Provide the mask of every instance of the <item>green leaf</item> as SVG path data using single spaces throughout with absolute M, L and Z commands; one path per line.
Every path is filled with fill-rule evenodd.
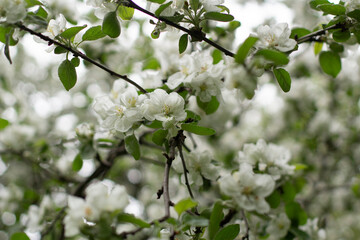
M 131 20 L 134 14 L 134 8 L 127 7 L 123 5 L 120 5 L 118 8 L 118 13 L 121 19 L 126 20 Z
M 302 209 L 299 203 L 295 202 L 290 202 L 285 205 L 285 211 L 288 217 L 292 222 L 295 226 L 302 225 L 306 224 L 307 220 L 307 216 L 306 212 Z
M 65 31 L 60 34 L 60 36 L 61 36 L 67 39 L 71 39 L 79 32 L 83 29 L 87 27 L 87 25 L 82 25 L 84 26 L 77 26 L 66 29 Z
M 202 102 L 198 96 L 197 99 L 197 105 L 203 110 L 204 110 L 207 115 L 214 113 L 218 108 L 220 104 L 216 97 L 214 96 L 212 96 L 211 100 L 208 102 Z
M 30 239 L 25 233 L 21 232 L 16 232 L 18 233 L 14 233 L 11 237 L 10 240 L 30 240 Z
M 106 36 L 106 34 L 102 32 L 101 26 L 96 26 L 89 28 L 84 34 L 82 37 L 82 40 L 85 41 L 92 41 L 97 40 Z
M 266 197 L 266 201 L 269 203 L 270 207 L 274 209 L 278 207 L 280 204 L 281 200 L 281 196 L 279 192 L 280 191 L 274 191 L 270 196 Z
M 181 129 L 198 135 L 203 135 L 208 136 L 212 135 L 216 133 L 214 129 L 204 127 L 193 124 L 192 124 L 185 123 L 181 125 Z
M 227 226 L 222 229 L 216 234 L 214 239 L 217 240 L 231 240 L 235 239 L 238 235 L 240 231 L 240 225 L 238 224 L 232 224 Z
M 10 64 L 12 64 L 12 62 L 10 54 L 10 38 L 11 38 L 10 34 L 6 34 L 6 41 L 4 51 L 4 53 Z
M 186 120 L 189 120 L 190 119 L 194 121 L 200 121 L 201 119 L 201 117 L 197 114 L 189 110 L 186 110 L 187 115 Z
M 127 152 L 131 154 L 134 158 L 135 160 L 139 160 L 141 155 L 140 150 L 140 146 L 138 141 L 135 135 L 130 135 L 126 137 L 125 138 L 125 148 Z
M 198 3 L 200 3 L 199 0 L 190 0 L 190 6 L 195 13 L 199 8 L 200 4 Z
M 60 46 L 58 46 L 54 49 L 54 53 L 57 54 L 62 54 L 68 52 L 66 51 L 69 51 L 64 48 Z
M 214 205 L 213 210 L 212 208 L 210 219 L 208 231 L 209 233 L 209 239 L 212 240 L 214 239 L 215 235 L 218 231 L 220 227 L 220 223 L 224 217 L 223 211 L 223 207 L 221 203 L 222 202 L 216 202 Z
M 102 32 L 112 38 L 116 38 L 119 36 L 120 36 L 121 31 L 121 27 L 119 21 L 118 21 L 116 12 L 110 12 L 106 14 L 103 20 L 102 27 Z
M 300 228 L 291 227 L 289 230 L 290 232 L 296 236 L 298 240 L 312 240 L 312 239 L 309 235 L 308 233 L 304 232 L 305 231 L 298 229 Z
M 291 78 L 289 74 L 285 69 L 281 68 L 276 68 L 278 69 L 274 69 L 273 72 L 281 88 L 284 92 L 288 92 L 290 90 L 291 86 Z
M 343 5 L 337 4 L 333 4 L 329 3 L 331 4 L 322 4 L 317 6 L 317 8 L 324 12 L 326 14 L 337 15 L 341 15 L 345 14 L 346 10 L 346 9 Z
M 80 63 L 80 61 L 79 57 L 75 57 L 71 59 L 71 63 L 75 66 L 73 67 L 78 67 Z
M 8 120 L 1 118 L 0 119 L 0 130 L 1 130 L 7 127 L 9 124 Z
M 166 0 L 147 0 L 147 1 L 160 4 L 164 3 Z
M 83 165 L 83 160 L 80 153 L 78 154 L 77 154 L 73 161 L 72 166 L 72 170 L 76 172 L 80 171 Z
M 180 37 L 179 42 L 179 53 L 181 54 L 186 50 L 188 43 L 188 34 L 184 34 Z
M 48 14 L 44 8 L 40 6 L 39 6 L 38 10 L 34 13 L 36 13 L 36 16 L 40 17 L 46 20 L 46 19 L 48 15 Z
M 276 65 L 284 65 L 288 64 L 289 60 L 286 54 L 283 53 L 275 50 L 266 49 L 262 49 L 258 51 L 257 51 L 255 55 L 264 57 L 265 59 L 272 62 Z
M 146 222 L 141 219 L 135 217 L 134 215 L 125 213 L 122 213 L 117 216 L 118 223 L 119 222 L 131 223 L 138 226 L 142 228 L 148 228 L 152 226 L 150 224 Z
M 291 182 L 288 181 L 282 186 L 283 194 L 282 196 L 285 203 L 289 203 L 294 201 L 296 194 L 296 190 L 294 186 Z
M 43 5 L 40 1 L 34 0 L 25 0 L 26 2 L 26 8 L 28 8 L 38 5 Z
M 344 31 L 340 29 L 341 30 L 337 30 L 332 33 L 333 39 L 337 42 L 343 42 L 347 41 L 350 37 L 351 35 L 349 30 L 344 30 Z
M 210 221 L 206 218 L 201 216 L 195 215 L 191 215 L 187 213 L 186 213 L 182 215 L 181 222 L 185 225 L 193 227 L 204 227 L 208 226 L 209 222 Z
M 77 80 L 77 76 L 76 71 L 74 66 L 70 61 L 66 59 L 60 65 L 58 69 L 58 75 L 63 85 L 67 91 L 68 91 L 75 86 Z
M 222 52 L 220 50 L 216 49 L 212 52 L 213 63 L 214 65 L 218 63 L 222 60 L 223 60 Z
M 291 38 L 293 39 L 302 37 L 311 33 L 311 31 L 305 28 L 293 28 L 291 31 L 290 39 Z
M 309 2 L 310 6 L 310 7 L 316 10 L 317 10 L 317 6 L 323 4 L 327 4 L 331 3 L 327 0 L 313 0 Z
M 157 58 L 152 57 L 148 59 L 147 59 L 144 64 L 143 66 L 143 70 L 150 69 L 157 70 L 161 68 L 160 62 L 156 59 Z
M 161 17 L 175 23 L 179 23 L 184 17 L 184 15 L 180 14 L 181 15 L 167 16 L 163 16 Z
M 161 13 L 172 4 L 172 1 L 171 1 L 167 3 L 162 5 L 155 11 L 155 15 L 158 16 L 160 16 Z
M 241 26 L 241 22 L 237 21 L 232 21 L 229 23 L 228 30 L 228 31 L 232 32 L 234 31 Z
M 195 207 L 199 204 L 198 203 L 194 201 L 190 198 L 186 199 L 184 199 L 179 201 L 174 207 L 175 211 L 178 213 L 178 217 L 179 216 L 185 211 Z
M 162 146 L 165 141 L 166 141 L 166 137 L 168 133 L 168 130 L 160 129 L 156 131 L 152 134 L 152 141 L 156 144 L 160 146 Z
M 341 60 L 339 55 L 338 54 L 331 51 L 324 51 L 323 53 L 322 51 L 319 57 L 320 65 L 323 71 L 327 74 L 335 78 L 339 73 L 341 70 Z
M 352 18 L 358 21 L 360 21 L 360 9 L 356 9 L 352 11 L 348 13 L 347 12 L 347 16 Z
M 323 46 L 323 42 L 315 42 L 314 45 L 314 54 L 317 55 L 321 52 Z
M 157 120 L 155 120 L 151 122 L 144 125 L 150 128 L 156 129 L 158 128 L 162 128 L 162 122 Z
M 204 14 L 204 18 L 208 20 L 212 20 L 225 22 L 229 22 L 235 19 L 234 18 L 232 15 L 228 14 L 226 14 L 218 12 L 207 12 Z
M 333 42 L 333 43 L 330 44 L 330 49 L 335 52 L 339 53 L 344 51 L 344 46 L 338 43 Z
M 239 48 L 235 56 L 235 61 L 238 63 L 243 64 L 250 50 L 254 45 L 257 41 L 258 39 L 257 37 L 249 36 Z
M 18 41 L 14 40 L 12 36 L 14 29 L 10 27 L 6 27 L 0 26 L 0 40 L 1 42 L 6 44 L 7 40 L 6 38 L 9 33 L 10 35 L 10 40 L 9 45 L 12 46 L 16 45 Z

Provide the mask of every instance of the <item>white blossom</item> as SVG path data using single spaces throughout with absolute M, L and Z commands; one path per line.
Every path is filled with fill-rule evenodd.
M 216 180 L 219 175 L 219 168 L 211 163 L 212 158 L 210 153 L 208 151 L 202 152 L 195 152 L 197 151 L 188 153 L 184 152 L 184 158 L 186 165 L 187 169 L 189 172 L 188 176 L 190 184 L 194 184 L 198 186 L 203 186 L 203 177 L 209 180 Z M 173 166 L 176 171 L 183 174 L 183 168 L 181 160 L 179 155 L 173 163 Z M 183 175 L 182 182 L 185 183 Z
M 26 17 L 27 11 L 26 13 L 25 1 L 23 0 L 1 0 L 0 3 L 0 16 L 6 17 L 6 21 L 9 23 L 16 23 L 14 22 L 20 21 Z
M 291 221 L 290 221 L 285 213 L 280 213 L 279 215 L 273 218 L 272 219 L 266 229 L 267 233 L 269 233 L 270 237 L 266 239 L 272 240 L 275 240 L 280 239 L 286 235 L 290 227 L 291 223 Z
M 125 187 L 116 184 L 108 180 L 106 181 L 93 183 L 86 188 L 86 196 L 85 200 L 81 198 L 70 196 L 68 198 L 68 209 L 67 214 L 64 219 L 65 229 L 65 236 L 70 237 L 74 236 L 80 233 L 80 228 L 85 225 L 86 221 L 96 222 L 99 219 L 102 212 L 111 212 L 119 210 L 123 210 L 127 206 L 129 199 Z
M 222 9 L 217 6 L 220 5 L 224 3 L 224 0 L 200 0 L 201 3 L 204 7 L 207 12 L 220 12 L 221 10 Z
M 177 93 L 173 92 L 169 94 L 165 91 L 161 89 L 157 89 L 150 93 L 148 99 L 145 99 L 144 104 L 141 106 L 142 112 L 145 118 L 150 121 L 158 120 L 163 122 L 163 128 L 170 128 L 170 125 L 174 125 L 179 122 L 185 120 L 187 115 L 184 109 L 185 102 L 183 98 Z
M 221 96 L 221 89 L 223 85 L 222 78 L 225 67 L 222 61 L 214 65 L 209 51 L 205 51 L 201 52 L 194 52 L 191 54 L 186 54 L 180 59 L 179 66 L 180 64 L 179 72 L 175 73 L 168 78 L 168 82 L 166 83 L 170 89 L 174 89 L 182 83 L 186 86 L 191 87 L 194 91 L 196 96 L 199 96 L 201 101 L 205 102 L 209 102 L 212 96 Z
M 52 19 L 50 21 L 48 25 L 47 30 L 43 35 L 47 36 L 53 39 L 64 31 L 65 31 L 66 27 L 66 22 L 67 22 L 65 18 L 61 13 L 58 18 L 56 20 Z
M 91 139 L 94 135 L 94 128 L 93 124 L 87 123 L 80 123 L 75 129 L 75 131 L 78 137 L 80 138 Z
M 290 152 L 286 148 L 272 144 L 267 144 L 263 139 L 259 139 L 256 144 L 245 144 L 242 151 L 238 152 L 238 159 L 240 163 L 245 162 L 250 164 L 260 171 L 264 172 L 269 174 L 276 180 L 280 179 L 281 175 L 292 175 L 295 167 L 288 164 L 290 160 L 291 156 Z
M 291 30 L 289 28 L 287 23 L 280 23 L 270 27 L 270 26 L 267 25 L 261 26 L 257 29 L 257 36 L 259 39 L 257 42 L 256 46 L 260 48 L 273 48 L 280 51 L 284 52 L 289 51 L 294 49 L 297 43 L 294 39 L 290 39 Z
M 275 187 L 275 183 L 273 179 L 270 175 L 264 174 L 256 174 L 254 173 L 251 165 L 247 163 L 242 163 L 239 168 L 239 170 L 231 174 L 226 174 L 218 180 L 221 191 L 226 195 L 230 196 L 235 203 L 240 207 L 248 211 L 256 211 L 260 213 L 265 213 L 271 209 L 265 199 L 265 197 L 269 196 L 273 191 Z

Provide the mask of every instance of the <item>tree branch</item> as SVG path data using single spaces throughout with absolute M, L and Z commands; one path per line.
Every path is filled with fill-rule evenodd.
M 32 30 L 23 25 L 19 23 L 15 25 L 20 28 L 20 29 L 30 33 L 31 34 L 37 36 L 43 40 L 49 42 L 50 44 L 54 44 L 63 48 L 74 54 L 74 56 L 78 56 L 84 60 L 85 60 L 102 69 L 107 72 L 111 75 L 122 79 L 139 89 L 142 93 L 147 93 L 147 91 L 135 82 L 129 78 L 128 79 L 127 75 L 122 75 L 115 72 L 110 69 L 106 66 L 101 64 L 90 58 L 81 52 L 74 49 L 64 44 L 50 38 L 42 34 Z
M 166 23 L 166 24 L 176 28 L 188 34 L 193 38 L 198 39 L 205 42 L 221 51 L 226 55 L 227 55 L 234 58 L 235 54 L 216 43 L 209 39 L 204 36 L 201 31 L 196 31 L 185 28 L 178 24 L 171 21 L 164 17 L 158 16 L 157 16 L 151 12 L 146 10 L 139 6 L 131 0 L 129 0 L 127 5 L 125 6 L 133 8 L 142 12 L 150 16 Z
M 343 25 L 339 24 L 334 24 L 336 25 L 333 25 L 324 29 L 319 30 L 309 34 L 297 39 L 296 37 L 295 39 L 297 42 L 299 44 L 310 41 L 314 41 L 316 37 L 320 36 L 324 34 L 329 30 L 341 28 L 343 28 Z

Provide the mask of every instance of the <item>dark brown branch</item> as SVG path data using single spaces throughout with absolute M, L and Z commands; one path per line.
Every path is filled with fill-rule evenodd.
M 245 212 L 244 210 L 241 210 L 241 212 L 243 219 L 245 223 L 246 228 L 246 232 L 244 236 L 243 235 L 242 240 L 249 240 L 249 236 L 250 228 L 249 223 L 246 217 Z
M 20 28 L 20 29 L 30 33 L 31 34 L 37 36 L 43 40 L 48 42 L 50 44 L 54 44 L 63 48 L 74 54 L 74 56 L 77 56 L 85 60 L 102 69 L 107 72 L 111 75 L 120 78 L 133 85 L 137 88 L 143 93 L 147 93 L 147 91 L 135 82 L 129 78 L 128 77 L 127 75 L 122 75 L 115 72 L 110 69 L 106 66 L 101 64 L 90 58 L 81 52 L 74 49 L 64 44 L 50 38 L 42 34 L 32 30 L 23 25 L 19 23 L 16 26 Z
M 131 0 L 129 0 L 127 6 L 133 8 L 142 12 L 150 16 L 166 23 L 166 24 L 176 28 L 190 35 L 192 38 L 201 40 L 216 48 L 221 51 L 225 54 L 234 58 L 235 54 L 221 46 L 209 39 L 205 37 L 201 31 L 193 31 L 184 27 L 180 26 L 180 25 L 173 22 L 164 17 L 159 16 L 159 17 L 143 8 L 139 6 Z
M 319 30 L 309 34 L 297 39 L 295 39 L 297 42 L 299 44 L 310 41 L 315 41 L 316 37 L 318 37 L 322 35 L 327 34 L 325 33 L 329 30 L 335 29 L 342 28 L 344 27 L 340 24 L 336 24 L 334 25 L 333 25 L 324 29 Z
M 226 216 L 223 219 L 220 223 L 220 227 L 223 227 L 224 226 L 231 221 L 232 218 L 236 215 L 237 211 L 234 209 L 230 209 Z

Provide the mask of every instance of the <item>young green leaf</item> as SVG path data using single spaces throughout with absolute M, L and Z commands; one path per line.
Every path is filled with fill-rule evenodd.
M 208 226 L 209 222 L 210 221 L 206 218 L 201 216 L 195 215 L 191 215 L 187 213 L 184 213 L 182 216 L 181 221 L 183 224 L 188 226 L 195 227 L 204 227 Z
M 58 46 L 54 49 L 54 53 L 57 54 L 62 54 L 68 52 L 66 51 L 69 51 L 64 48 L 60 46 Z
M 222 60 L 223 60 L 222 52 L 220 50 L 216 49 L 212 52 L 213 63 L 214 65 L 218 63 Z
M 147 1 L 160 4 L 164 3 L 166 0 L 147 0 Z
M 6 41 L 4 51 L 4 53 L 10 64 L 12 64 L 12 62 L 10 54 L 10 36 L 11 38 L 10 34 L 6 34 Z
M 87 27 L 87 25 L 82 25 L 84 26 L 77 26 L 66 29 L 65 31 L 60 34 L 60 36 L 61 36 L 67 39 L 71 39 L 79 32 L 83 29 Z
M 238 224 L 232 224 L 227 226 L 222 229 L 216 234 L 214 239 L 217 240 L 222 240 L 226 239 L 227 240 L 231 240 L 235 239 L 238 235 L 240 231 L 240 225 Z
M 190 0 L 190 5 L 191 9 L 195 12 L 199 9 L 200 4 L 199 0 Z
M 118 21 L 116 12 L 110 12 L 106 14 L 103 20 L 102 27 L 102 31 L 107 35 L 112 38 L 116 38 L 120 35 L 121 31 L 121 27 L 119 21 Z
M 288 217 L 296 227 L 298 225 L 303 225 L 306 223 L 307 219 L 307 215 L 305 211 L 302 208 L 299 203 L 295 202 L 290 202 L 285 204 L 285 211 Z
M 89 28 L 84 34 L 82 37 L 82 40 L 85 41 L 93 41 L 102 38 L 106 36 L 106 34 L 102 32 L 101 26 L 96 26 Z
M 278 69 L 274 69 L 273 72 L 277 80 L 277 81 L 284 92 L 288 92 L 290 90 L 291 86 L 291 78 L 289 74 L 285 69 L 281 68 L 276 68 Z
M 320 65 L 323 71 L 327 74 L 335 78 L 339 73 L 341 70 L 341 61 L 340 57 L 337 53 L 330 51 L 325 51 L 320 53 L 319 59 Z
M 352 18 L 358 21 L 360 21 L 360 9 L 356 9 L 352 11 L 348 13 L 347 12 L 347 16 Z
M 188 34 L 184 34 L 180 37 L 179 42 L 179 53 L 181 54 L 186 50 L 188 43 Z
M 75 57 L 71 59 L 71 63 L 72 63 L 74 67 L 78 67 L 80 63 L 80 61 L 79 57 Z
M 178 214 L 179 216 L 185 211 L 195 207 L 198 203 L 194 201 L 190 198 L 181 200 L 176 204 L 175 204 L 174 208 Z
M 162 146 L 166 139 L 167 133 L 168 135 L 168 130 L 160 129 L 156 131 L 152 134 L 152 141 L 156 144 L 160 146 Z
M 321 52 L 323 46 L 323 42 L 315 42 L 314 45 L 314 54 L 317 55 Z
M 7 127 L 9 124 L 8 120 L 1 118 L 0 119 L 0 130 L 1 130 Z
M 134 215 L 126 213 L 122 213 L 117 216 L 118 223 L 119 222 L 131 223 L 138 226 L 142 228 L 149 228 L 151 226 L 150 224 L 146 222 L 141 219 L 135 217 Z
M 221 202 L 216 202 L 214 205 L 213 210 L 212 208 L 210 219 L 208 233 L 209 231 L 209 239 L 212 240 L 213 240 L 220 227 L 220 223 L 224 217 L 223 208 Z
M 311 33 L 311 31 L 305 28 L 293 28 L 291 31 L 290 39 L 291 38 L 293 39 L 302 37 Z
M 309 2 L 310 6 L 310 7 L 316 10 L 317 10 L 318 5 L 324 4 L 328 4 L 331 3 L 327 0 L 313 0 Z
M 249 36 L 239 48 L 235 56 L 235 60 L 236 62 L 241 64 L 244 63 L 245 60 L 250 50 L 254 45 L 257 41 L 258 39 L 257 37 Z
M 160 16 L 161 13 L 172 4 L 172 1 L 171 1 L 167 3 L 162 5 L 155 11 L 155 15 L 158 16 Z
M 286 54 L 283 53 L 275 50 L 267 49 L 262 49 L 258 51 L 257 51 L 255 55 L 264 57 L 265 59 L 272 62 L 276 65 L 284 65 L 288 64 L 289 60 Z
M 274 191 L 270 196 L 266 197 L 266 201 L 269 203 L 270 207 L 274 209 L 278 207 L 280 205 L 281 201 L 281 193 L 280 195 L 279 191 Z
M 26 8 L 28 8 L 38 5 L 43 5 L 40 1 L 34 0 L 25 0 L 26 4 Z
M 16 232 L 18 233 L 14 233 L 11 237 L 10 240 L 30 240 L 30 239 L 25 233 L 21 232 Z
M 80 171 L 83 165 L 83 160 L 80 153 L 78 154 L 77 154 L 73 161 L 72 166 L 72 170 L 76 172 Z
M 77 80 L 77 76 L 76 71 L 74 66 L 70 61 L 66 59 L 60 65 L 58 69 L 58 75 L 63 85 L 67 91 L 68 91 L 75 86 Z
M 139 160 L 141 155 L 140 150 L 140 146 L 138 141 L 134 134 L 129 136 L 125 137 L 125 148 L 127 152 L 131 154 L 134 158 L 135 160 Z
M 193 124 L 192 124 L 185 123 L 181 125 L 181 129 L 198 135 L 202 135 L 206 136 L 213 135 L 216 133 L 214 129 L 204 127 Z
M 340 30 L 335 31 L 332 35 L 334 40 L 337 42 L 343 42 L 347 41 L 350 37 L 351 35 L 349 30 L 344 30 L 344 31 L 340 29 Z
M 346 10 L 346 9 L 343 5 L 337 4 L 321 4 L 316 7 L 326 14 L 337 15 L 341 15 L 345 14 Z
M 123 5 L 120 5 L 118 8 L 118 13 L 121 19 L 126 20 L 131 20 L 134 14 L 134 8 L 127 7 Z
M 203 110 L 204 110 L 207 115 L 214 113 L 218 108 L 220 104 L 219 102 L 215 96 L 213 96 L 209 102 L 202 102 L 198 96 L 197 99 L 197 105 Z
M 6 39 L 8 34 L 10 35 L 10 38 L 9 45 L 12 46 L 16 45 L 18 41 L 14 40 L 12 36 L 13 32 L 13 28 L 9 27 L 6 27 L 0 26 L 0 40 L 1 42 L 6 44 L 7 39 L 6 41 Z
M 234 18 L 233 16 L 229 14 L 225 14 L 218 12 L 206 12 L 204 15 L 205 19 L 210 20 L 220 21 L 225 22 L 229 22 L 233 20 L 234 20 Z

